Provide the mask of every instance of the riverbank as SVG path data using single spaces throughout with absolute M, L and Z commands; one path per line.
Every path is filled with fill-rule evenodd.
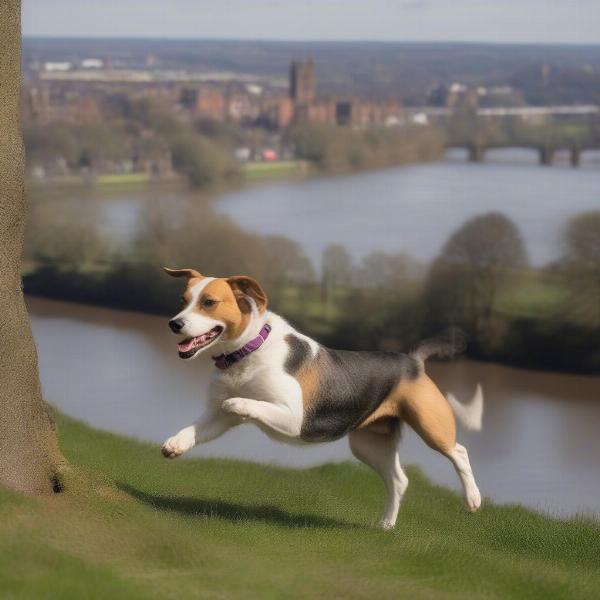
M 154 179 L 148 172 L 137 172 L 133 173 L 114 173 L 97 175 L 92 177 L 88 175 L 70 175 L 51 177 L 40 179 L 28 179 L 27 184 L 28 188 L 35 189 L 44 187 L 61 188 L 74 188 L 89 187 L 103 191 L 144 188 L 150 185 L 154 186 L 158 185 L 167 186 L 184 182 L 184 178 L 174 175 L 166 179 Z M 289 161 L 259 162 L 250 162 L 243 165 L 240 170 L 242 180 L 250 182 L 275 180 L 279 179 L 306 176 L 309 172 L 308 166 L 303 160 L 291 160 Z
M 429 156 L 415 156 L 403 158 L 396 163 L 378 163 L 371 165 L 354 165 L 354 166 L 334 164 L 324 168 L 303 159 L 266 162 L 249 162 L 242 164 L 239 170 L 240 180 L 234 185 L 221 183 L 218 187 L 235 189 L 239 184 L 265 182 L 287 179 L 314 177 L 332 177 L 361 172 L 374 172 L 387 169 L 391 166 L 402 166 L 439 161 L 442 157 L 442 152 L 437 151 Z M 166 186 L 181 185 L 187 183 L 185 178 L 174 173 L 166 178 L 154 178 L 147 172 L 135 172 L 133 173 L 108 173 L 97 175 L 67 175 L 47 177 L 42 179 L 31 178 L 27 179 L 27 187 L 33 190 L 47 188 L 59 189 L 64 188 L 68 189 L 87 188 L 109 192 L 125 190 L 137 190 L 153 186 Z
M 307 470 L 292 470 L 227 460 L 163 460 L 157 447 L 96 430 L 59 415 L 58 426 L 61 447 L 72 467 L 64 476 L 65 492 L 48 499 L 32 499 L 4 490 L 0 491 L 0 589 L 10 597 L 162 598 L 177 596 L 196 598 L 423 598 L 595 598 L 599 583 L 600 527 L 596 521 L 582 519 L 554 520 L 516 506 L 496 506 L 486 502 L 479 514 L 466 514 L 457 495 L 428 483 L 416 469 L 407 470 L 411 482 L 394 532 L 384 532 L 374 528 L 383 500 L 383 488 L 376 476 L 363 467 L 346 464 L 324 466 Z
M 283 315 L 303 331 L 326 345 L 351 350 L 378 349 L 408 350 L 425 337 L 438 334 L 443 328 L 429 331 L 421 295 L 407 294 L 380 305 L 378 314 L 368 320 L 370 307 L 377 297 L 377 290 L 351 289 L 333 290 L 333 298 L 323 300 L 322 286 L 317 283 L 274 282 L 270 285 L 263 283 L 270 294 L 272 310 Z M 567 297 L 568 288 L 537 284 L 536 295 L 530 297 L 520 288 L 500 295 L 494 314 L 494 325 L 503 332 L 503 342 L 491 345 L 472 338 L 464 355 L 476 360 L 516 367 L 557 373 L 598 375 L 600 358 L 595 341 L 597 330 L 595 325 L 568 319 L 569 315 L 559 312 L 561 305 L 556 301 Z M 51 265 L 39 267 L 27 262 L 23 279 L 25 292 L 30 296 L 165 317 L 170 316 L 175 308 L 175 287 L 159 270 L 133 263 L 117 265 L 113 270 L 69 271 Z M 147 291 L 142 298 L 135 292 L 142 287 Z M 411 318 L 399 319 L 401 314 L 409 314 Z M 121 285 L 126 278 L 128 286 Z

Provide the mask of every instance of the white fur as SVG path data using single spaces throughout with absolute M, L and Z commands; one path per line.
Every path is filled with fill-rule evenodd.
M 195 337 L 206 333 L 218 325 L 224 328 L 226 324 L 219 320 L 211 318 L 201 314 L 194 309 L 198 302 L 203 291 L 208 284 L 216 278 L 206 277 L 196 284 L 191 288 L 192 298 L 185 308 L 172 318 L 174 319 L 181 319 L 184 325 L 178 333 L 185 338 Z M 222 333 L 213 343 L 201 348 L 192 356 L 188 360 L 192 360 L 198 357 L 201 352 L 206 348 L 216 346 L 222 336 Z
M 254 352 L 225 370 L 216 372 L 211 401 L 219 405 L 227 412 L 238 416 L 242 422 L 248 420 L 255 422 L 270 437 L 283 441 L 302 443 L 300 432 L 303 416 L 302 390 L 297 380 L 285 371 L 284 366 L 289 347 L 285 339 L 286 334 L 297 333 L 285 320 L 273 313 L 267 312 L 262 317 L 254 316 L 248 328 L 251 332 L 246 341 L 256 336 L 266 322 L 271 326 L 271 332 L 259 350 Z M 245 342 L 241 339 L 237 341 L 236 347 L 242 346 Z M 313 353 L 319 347 L 313 340 Z
M 289 443 L 305 444 L 300 436 L 304 411 L 301 387 L 296 379 L 286 372 L 284 366 L 289 350 L 285 337 L 291 333 L 307 342 L 314 357 L 319 349 L 319 343 L 296 331 L 282 317 L 270 312 L 260 314 L 252 300 L 253 308 L 249 324 L 239 339 L 227 341 L 224 334 L 211 346 L 211 354 L 230 352 L 241 347 L 257 335 L 266 322 L 271 326 L 270 334 L 260 348 L 225 370 L 214 370 L 207 410 L 200 419 L 167 440 L 161 450 L 167 458 L 176 458 L 196 445 L 214 439 L 233 427 L 245 422 L 253 422 L 272 438 Z M 374 469 L 383 479 L 387 494 L 386 506 L 380 526 L 386 529 L 394 527 L 402 498 L 408 485 L 408 480 L 400 465 L 398 449 L 399 435 L 382 435 L 374 428 L 353 430 L 349 435 L 350 448 L 357 458 Z M 465 493 L 465 502 L 469 511 L 477 510 L 481 502 L 481 497 L 473 476 L 466 449 L 458 444 L 448 455 L 461 479 Z M 473 399 L 468 405 L 463 405 L 451 396 L 447 397 L 458 417 L 472 428 L 481 427 L 482 399 L 481 387 L 479 385 Z M 220 322 L 196 316 L 188 306 L 176 316 L 185 320 L 185 335 L 200 335 Z M 190 306 L 194 305 L 206 283 L 204 279 L 193 288 L 193 301 Z
M 366 428 L 352 431 L 349 435 L 350 448 L 354 456 L 377 472 L 384 481 L 387 497 L 383 517 L 380 522 L 380 526 L 384 529 L 393 528 L 396 522 L 401 501 L 408 486 L 408 479 L 400 464 L 398 448 L 400 429 L 392 436 L 379 434 Z
M 448 453 L 448 457 L 451 461 L 455 468 L 463 486 L 465 499 L 465 505 L 470 512 L 475 512 L 481 506 L 481 494 L 476 484 L 470 464 L 468 454 L 466 448 L 460 444 L 456 444 L 454 449 Z
M 244 333 L 238 339 L 225 342 L 220 339 L 211 346 L 211 353 L 229 352 L 242 346 L 257 335 L 265 323 L 270 323 L 271 331 L 259 351 L 254 352 L 224 371 L 215 369 L 209 397 L 209 407 L 201 419 L 168 439 L 163 446 L 164 455 L 175 458 L 198 444 L 214 439 L 232 427 L 246 421 L 255 422 L 266 434 L 275 439 L 295 443 L 305 443 L 299 438 L 303 415 L 302 391 L 296 379 L 285 372 L 283 367 L 289 348 L 284 338 L 289 332 L 306 339 L 315 355 L 319 345 L 313 340 L 296 332 L 285 320 L 273 313 L 267 312 L 262 315 L 254 309 L 249 324 Z M 196 299 L 202 290 L 197 291 L 195 286 L 193 292 Z M 185 309 L 175 318 L 185 318 Z M 199 335 L 193 330 L 188 335 Z

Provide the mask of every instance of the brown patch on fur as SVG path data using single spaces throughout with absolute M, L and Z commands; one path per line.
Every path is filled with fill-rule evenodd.
M 188 279 L 193 278 L 199 278 L 201 279 L 205 277 L 200 273 L 194 269 L 187 268 L 183 269 L 171 269 L 167 267 L 163 267 L 163 270 L 169 275 L 173 277 L 187 277 Z
M 203 290 L 193 310 L 203 315 L 223 322 L 226 326 L 226 337 L 229 339 L 236 339 L 244 332 L 248 324 L 250 317 L 250 312 L 243 310 L 240 306 L 240 302 L 227 280 L 223 279 L 216 279 L 209 282 Z M 199 282 L 199 279 L 190 279 L 184 297 L 185 302 L 190 302 L 192 298 L 192 288 L 194 284 Z M 216 301 L 215 305 L 208 307 L 203 306 L 202 302 L 208 298 Z
M 383 401 L 376 410 L 367 417 L 357 428 L 358 429 L 383 421 L 393 419 L 399 419 L 402 412 L 402 395 L 400 389 L 403 383 L 399 383 Z
M 207 285 L 193 310 L 222 321 L 227 325 L 227 338 L 234 339 L 240 336 L 246 328 L 252 308 L 248 300 L 248 296 L 254 300 L 260 313 L 265 312 L 268 302 L 267 295 L 256 280 L 247 276 L 234 276 L 226 279 L 216 279 Z M 182 297 L 187 306 L 193 300 L 192 288 L 206 277 L 194 269 L 171 269 L 163 266 L 164 271 L 172 277 L 187 277 L 187 285 Z M 218 302 L 213 307 L 202 307 L 202 300 L 208 297 Z
M 193 287 L 204 279 L 204 277 L 192 277 L 189 278 L 185 289 L 182 295 L 182 297 L 186 305 L 190 303 L 193 297 L 192 290 Z
M 319 386 L 319 374 L 317 366 L 318 356 L 317 358 L 301 369 L 295 376 L 299 383 L 302 391 L 302 395 L 304 410 L 305 411 L 311 406 L 315 398 L 316 392 Z
M 285 371 L 297 380 L 301 388 L 304 411 L 305 413 L 314 402 L 321 383 L 321 376 L 326 366 L 326 354 L 320 349 L 315 357 L 313 357 L 311 348 L 307 341 L 293 334 L 288 334 L 283 338 L 289 347 L 284 366 Z
M 377 409 L 359 425 L 358 429 L 370 426 L 389 426 L 401 420 L 406 421 L 430 447 L 443 453 L 447 453 L 455 447 L 456 441 L 456 427 L 454 415 L 447 400 L 429 377 L 425 373 L 415 380 L 401 380 L 391 393 L 384 400 Z
M 235 276 L 227 278 L 227 282 L 238 299 L 242 311 L 246 310 L 250 312 L 251 308 L 244 296 L 251 297 L 255 302 L 258 309 L 261 313 L 265 311 L 267 307 L 268 301 L 266 294 L 258 282 L 253 278 L 246 276 Z
M 403 392 L 402 417 L 420 436 L 430 447 L 443 453 L 448 453 L 456 446 L 456 426 L 454 414 L 447 400 L 429 377 L 424 374 L 413 382 L 407 383 Z

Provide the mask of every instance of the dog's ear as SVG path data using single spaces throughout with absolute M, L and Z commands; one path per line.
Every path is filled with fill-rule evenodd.
M 163 266 L 163 270 L 169 275 L 173 277 L 187 277 L 188 279 L 193 278 L 203 278 L 202 274 L 197 271 L 193 269 L 171 269 Z
M 266 310 L 268 300 L 266 294 L 258 282 L 253 278 L 246 276 L 234 276 L 227 279 L 228 283 L 232 289 L 241 311 L 245 313 L 250 312 L 251 308 L 245 297 L 251 297 L 255 302 L 260 313 Z

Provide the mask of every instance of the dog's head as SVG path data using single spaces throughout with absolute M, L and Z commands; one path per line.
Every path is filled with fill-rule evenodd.
M 207 277 L 193 269 L 169 269 L 165 267 L 165 272 L 174 277 L 184 277 L 188 283 L 182 296 L 182 310 L 169 321 L 169 326 L 173 332 L 183 338 L 178 344 L 179 357 L 186 359 L 192 359 L 208 348 L 225 348 L 244 334 L 252 318 L 264 312 L 267 306 L 267 296 L 257 281 L 248 276 L 237 276 L 226 278 Z

